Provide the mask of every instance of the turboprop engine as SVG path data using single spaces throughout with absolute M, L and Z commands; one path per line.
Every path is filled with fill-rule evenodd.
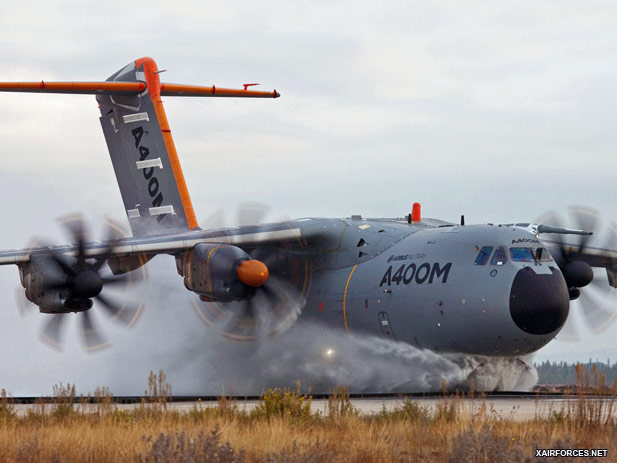
M 114 254 L 116 241 L 121 233 L 120 225 L 107 221 L 107 236 L 106 245 L 99 247 L 99 252 L 94 256 L 89 256 L 87 250 L 98 243 L 87 239 L 87 228 L 81 214 L 71 214 L 62 218 L 61 224 L 69 231 L 74 244 L 67 246 L 48 246 L 33 250 L 27 261 L 19 265 L 21 283 L 25 291 L 18 290 L 18 305 L 23 315 L 29 308 L 27 301 L 32 302 L 43 313 L 52 314 L 46 323 L 41 334 L 42 340 L 52 347 L 61 349 L 63 332 L 70 313 L 78 312 L 81 320 L 83 338 L 88 350 L 99 350 L 109 345 L 97 328 L 90 314 L 95 302 L 111 319 L 130 327 L 136 322 L 143 308 L 143 304 L 134 304 L 126 299 L 125 293 L 120 301 L 117 296 L 109 295 L 106 287 L 124 291 L 139 279 L 139 272 L 145 277 L 145 271 L 113 275 L 106 272 L 104 266 Z
M 182 257 L 179 267 L 180 274 L 184 276 L 184 281 L 186 288 L 200 295 L 201 300 L 227 302 L 244 300 L 253 295 L 254 289 L 262 286 L 268 281 L 269 275 L 268 267 L 261 261 L 252 259 L 250 255 L 236 246 L 200 243 Z

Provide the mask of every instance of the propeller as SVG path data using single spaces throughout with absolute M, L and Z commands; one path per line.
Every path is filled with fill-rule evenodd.
M 59 219 L 60 223 L 68 233 L 76 249 L 73 257 L 50 246 L 44 255 L 53 263 L 46 266 L 46 270 L 52 274 L 42 283 L 42 294 L 53 292 L 61 297 L 62 305 L 59 310 L 56 306 L 51 307 L 39 306 L 39 311 L 52 314 L 42 329 L 41 338 L 49 347 L 61 350 L 63 337 L 66 327 L 66 323 L 72 312 L 78 313 L 80 320 L 82 339 L 88 351 L 96 351 L 111 346 L 102 333 L 90 311 L 96 301 L 96 307 L 114 321 L 129 327 L 135 324 L 143 310 L 143 304 L 135 304 L 127 301 L 119 302 L 114 298 L 102 293 L 104 287 L 117 288 L 125 290 L 134 283 L 146 278 L 145 268 L 118 276 L 103 273 L 103 266 L 114 253 L 114 247 L 117 240 L 127 235 L 119 224 L 109 219 L 106 222 L 106 234 L 105 245 L 95 258 L 86 255 L 88 233 L 84 218 L 81 214 L 70 214 Z M 27 306 L 24 291 L 19 290 L 18 295 L 18 306 L 23 314 Z
M 246 297 L 241 300 L 226 302 L 208 300 L 205 296 L 192 302 L 200 319 L 208 326 L 215 324 L 222 325 L 221 336 L 232 341 L 251 341 L 264 337 L 274 336 L 284 331 L 294 323 L 302 311 L 306 301 L 311 275 L 309 263 L 298 242 L 281 242 L 274 245 L 258 246 L 252 249 L 244 249 L 252 259 L 242 261 L 236 268 L 236 277 Z M 270 210 L 269 206 L 256 202 L 242 202 L 238 207 L 235 216 L 235 225 L 240 227 L 263 224 Z M 225 213 L 218 209 L 202 222 L 204 229 L 216 229 L 225 227 Z
M 538 219 L 537 223 L 561 228 L 565 224 L 572 224 L 576 229 L 594 233 L 570 235 L 547 233 L 542 233 L 542 239 L 550 249 L 563 274 L 569 289 L 570 297 L 573 302 L 571 313 L 557 339 L 567 341 L 580 341 L 577 318 L 581 317 L 584 323 L 593 333 L 603 332 L 617 316 L 617 294 L 614 274 L 617 266 L 617 227 L 613 222 L 607 227 L 601 227 L 602 221 L 598 210 L 585 206 L 569 206 L 569 216 L 567 221 L 553 211 L 547 213 Z M 594 270 L 589 262 L 595 266 L 608 268 L 601 275 L 599 269 Z

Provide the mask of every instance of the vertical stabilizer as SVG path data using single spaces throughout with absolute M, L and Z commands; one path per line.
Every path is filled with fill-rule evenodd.
M 101 111 L 100 120 L 128 219 L 134 236 L 139 236 L 186 232 L 198 227 L 186 184 L 161 100 L 161 95 L 168 97 L 224 97 L 247 98 L 277 98 L 281 95 L 275 90 L 271 92 L 248 90 L 253 84 L 244 84 L 243 89 L 235 89 L 167 83 L 161 83 L 156 64 L 151 58 L 141 58 L 123 68 L 104 82 L 0 82 L 0 92 L 55 93 L 96 95 Z
M 100 119 L 129 222 L 134 236 L 153 235 L 167 233 L 185 232 L 198 226 L 161 99 L 161 86 L 156 63 L 150 58 L 142 58 L 130 64 L 110 77 L 107 81 L 136 82 L 145 82 L 147 90 L 135 95 L 97 95 L 101 113 Z

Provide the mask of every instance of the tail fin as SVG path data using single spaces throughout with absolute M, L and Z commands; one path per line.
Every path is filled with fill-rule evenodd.
M 68 93 L 95 94 L 100 107 L 101 115 L 100 120 L 133 235 L 140 236 L 182 232 L 195 229 L 198 225 L 160 96 L 194 96 L 275 98 L 280 95 L 275 91 L 267 92 L 240 90 L 160 83 L 159 74 L 156 64 L 151 58 L 140 58 L 112 75 L 106 82 L 58 83 L 0 83 L 0 91 Z
M 133 82 L 146 81 L 147 91 L 131 96 L 111 95 L 97 95 L 101 113 L 100 120 L 133 235 L 138 236 L 187 231 L 198 226 L 182 171 L 161 100 L 159 75 L 155 62 L 147 57 L 130 64 L 110 77 L 109 81 Z

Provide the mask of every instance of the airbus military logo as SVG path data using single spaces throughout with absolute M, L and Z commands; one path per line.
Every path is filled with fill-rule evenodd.
M 394 262 L 410 260 L 417 259 L 422 259 L 426 257 L 426 255 L 422 253 L 416 253 L 418 254 L 414 254 L 398 255 L 399 256 L 392 255 L 388 258 L 387 262 L 389 263 L 394 261 Z
M 452 266 L 451 261 L 442 266 L 439 262 L 431 264 L 426 262 L 419 265 L 412 263 L 406 266 L 402 264 L 393 275 L 393 266 L 389 266 L 381 280 L 379 287 L 385 285 L 389 286 L 402 284 L 407 285 L 413 282 L 419 285 L 426 283 L 430 284 L 437 283 L 446 283 Z
M 143 169 L 143 175 L 147 185 L 148 192 L 152 200 L 152 207 L 159 207 L 163 202 L 163 194 L 159 190 L 159 181 L 154 174 L 154 167 L 151 167 Z M 144 132 L 143 127 L 140 126 L 132 130 L 132 134 L 135 140 L 135 146 L 139 152 L 140 161 L 146 160 L 150 154 L 149 148 L 141 144 L 141 142 Z M 157 216 L 157 221 L 160 222 L 167 216 L 163 214 Z
M 539 240 L 530 238 L 519 238 L 521 239 L 512 240 L 512 244 L 529 243 L 539 244 L 540 242 Z

